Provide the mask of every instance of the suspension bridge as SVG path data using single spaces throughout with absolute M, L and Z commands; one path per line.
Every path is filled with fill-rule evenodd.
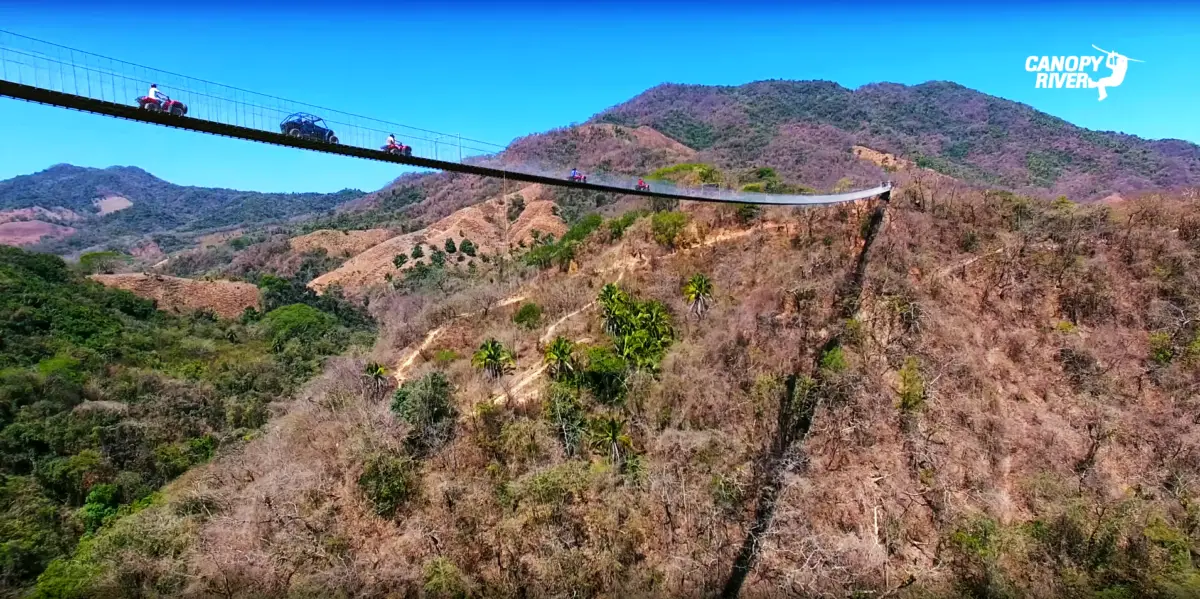
M 525 163 L 514 168 L 498 159 L 505 146 L 307 104 L 140 65 L 0 30 L 0 96 L 139 122 L 276 145 L 424 168 L 585 190 L 678 200 L 776 205 L 827 205 L 853 201 L 891 193 L 890 181 L 869 189 L 829 195 L 777 194 L 738 191 L 714 186 L 686 187 L 663 181 L 651 181 L 652 189 L 638 189 L 637 178 L 610 173 L 589 173 L 586 180 L 573 180 L 565 176 L 569 166 Z M 286 134 L 280 123 L 296 113 L 318 115 L 337 136 L 336 142 Z M 135 100 L 145 95 L 152 82 L 188 108 L 185 116 L 141 108 Z M 387 153 L 380 146 L 389 133 L 396 133 L 401 141 L 412 147 L 412 155 Z

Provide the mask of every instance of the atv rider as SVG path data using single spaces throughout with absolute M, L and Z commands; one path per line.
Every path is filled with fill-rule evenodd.
M 570 176 L 571 180 L 578 180 L 579 178 L 578 170 L 576 168 L 572 168 Z
M 649 186 L 645 183 L 643 178 L 639 178 L 637 184 L 637 188 L 640 189 L 649 189 Z
M 393 133 L 388 135 L 387 142 L 387 147 L 400 147 L 400 144 L 396 140 Z
M 156 83 L 151 83 L 147 96 L 148 98 L 157 102 L 161 105 L 164 105 L 168 98 L 167 96 L 159 91 Z

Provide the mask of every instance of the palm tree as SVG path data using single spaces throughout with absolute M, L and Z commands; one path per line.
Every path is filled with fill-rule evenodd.
M 472 356 L 472 365 L 485 370 L 491 379 L 497 379 L 512 370 L 515 361 L 512 352 L 496 339 L 489 337 Z
M 548 367 L 551 378 L 555 380 L 560 380 L 574 373 L 576 366 L 574 352 L 574 343 L 561 336 L 557 336 L 546 348 L 544 354 L 544 362 Z
M 697 273 L 692 276 L 683 287 L 682 291 L 686 301 L 690 304 L 691 312 L 697 315 L 698 319 L 701 319 L 712 301 L 712 296 L 713 288 L 711 280 L 705 274 Z
M 387 383 L 387 372 L 386 367 L 379 363 L 373 362 L 368 362 L 364 368 L 364 374 L 373 385 L 377 391 L 381 390 Z
M 610 460 L 614 465 L 621 466 L 623 459 L 623 453 L 632 448 L 632 442 L 630 438 L 624 431 L 625 422 L 614 417 L 608 416 L 598 418 L 592 422 L 591 439 L 591 444 L 594 450 L 608 454 Z
M 628 315 L 629 305 L 629 297 L 621 288 L 614 283 L 608 283 L 601 289 L 598 299 L 603 308 L 604 325 L 606 332 L 615 335 L 620 335 Z

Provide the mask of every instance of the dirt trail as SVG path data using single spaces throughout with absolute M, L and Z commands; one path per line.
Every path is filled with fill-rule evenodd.
M 728 231 L 707 237 L 696 245 L 681 249 L 671 253 L 667 256 L 701 247 L 705 247 L 745 237 L 761 231 L 785 228 L 785 223 L 763 223 L 750 229 Z M 397 366 L 394 375 L 398 384 L 402 384 L 414 362 L 451 323 L 447 323 L 429 331 L 422 342 L 414 349 Z M 505 393 L 495 395 L 492 399 L 496 402 L 526 387 L 538 379 L 547 367 L 543 365 L 525 374 Z M 550 325 L 539 339 L 540 343 L 545 344 L 551 340 L 559 326 L 596 305 L 593 301 L 565 315 Z M 598 272 L 609 272 L 619 270 L 617 282 L 621 281 L 629 269 L 644 266 L 647 261 L 636 256 L 631 256 Z M 527 299 L 522 295 L 516 295 L 500 301 L 493 307 L 503 307 Z M 482 310 L 460 314 L 457 319 L 467 318 L 480 314 Z M 590 343 L 590 339 L 577 341 Z M 518 403 L 523 402 L 526 398 L 522 397 Z
M 543 363 L 525 374 L 511 387 L 505 392 L 499 393 L 492 396 L 491 401 L 497 404 L 503 404 L 510 398 L 519 406 L 529 399 L 536 395 L 537 392 L 518 395 L 519 392 L 525 389 L 538 380 L 543 373 L 547 370 L 548 365 Z M 573 343 L 580 344 L 589 343 L 594 340 L 589 337 L 585 337 L 577 340 Z
M 446 323 L 435 328 L 427 333 L 422 342 L 401 362 L 397 365 L 394 375 L 398 384 L 402 384 L 406 379 L 407 371 L 412 365 L 416 358 L 431 345 L 434 340 L 452 323 Z M 497 302 L 493 308 L 504 307 L 524 300 L 527 296 L 521 295 L 514 295 Z M 459 314 L 457 318 L 459 320 L 479 314 L 484 310 Z

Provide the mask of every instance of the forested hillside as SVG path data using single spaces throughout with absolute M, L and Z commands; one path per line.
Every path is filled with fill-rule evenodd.
M 254 436 L 269 417 L 272 403 L 285 398 L 321 367 L 323 357 L 371 340 L 374 325 L 365 315 L 334 297 L 317 298 L 289 280 L 264 280 L 264 311 L 250 311 L 239 321 L 219 320 L 207 313 L 178 318 L 156 310 L 153 303 L 85 279 L 57 257 L 0 246 L 0 589 L 0 596 L 16 596 L 56 559 L 73 553 L 78 541 L 109 523 L 157 502 L 157 488 L 195 465 Z

